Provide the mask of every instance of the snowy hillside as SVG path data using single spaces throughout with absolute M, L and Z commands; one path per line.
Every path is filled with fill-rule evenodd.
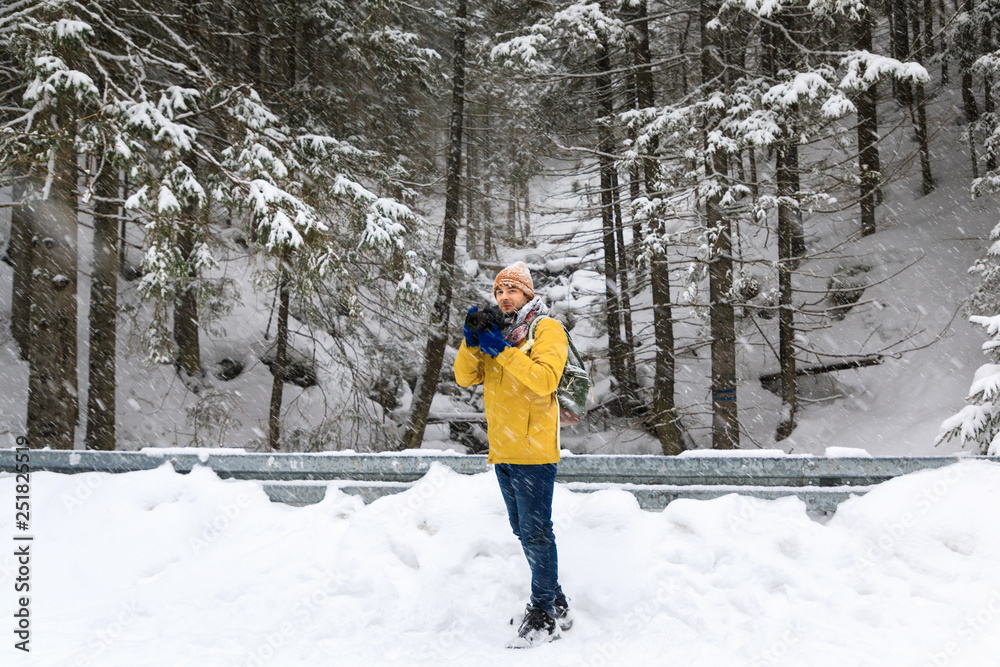
M 987 336 L 968 322 L 960 306 L 977 283 L 966 271 L 986 251 L 988 233 L 1000 220 L 1000 201 L 970 197 L 971 166 L 962 146 L 958 102 L 944 91 L 931 107 L 941 129 L 932 143 L 937 188 L 928 196 L 921 195 L 919 165 L 914 162 L 893 164 L 898 179 L 884 190 L 884 203 L 879 209 L 879 231 L 872 236 L 857 238 L 857 206 L 833 214 L 806 213 L 804 223 L 808 248 L 815 257 L 801 266 L 795 278 L 796 302 L 821 311 L 829 277 L 839 269 L 861 267 L 859 282 L 867 287 L 860 302 L 845 318 L 796 316 L 806 344 L 827 356 L 801 359 L 800 367 L 869 355 L 884 355 L 880 365 L 802 378 L 799 426 L 788 440 L 775 444 L 780 398 L 762 387 L 759 376 L 777 371 L 777 321 L 749 314 L 737 320 L 742 448 L 780 448 L 790 453 L 821 455 L 830 446 L 861 448 L 875 455 L 935 455 L 962 451 L 956 441 L 933 446 L 941 422 L 961 408 L 976 369 L 987 360 L 980 349 Z M 584 194 L 570 194 L 564 183 L 538 183 L 538 246 L 512 251 L 503 258 L 557 270 L 571 258 L 601 258 L 600 219 L 580 219 L 593 206 Z M 677 307 L 678 369 L 677 402 L 688 434 L 700 448 L 710 446 L 709 365 L 707 348 L 685 352 L 683 345 L 707 339 L 707 323 L 694 319 L 690 308 Z M 556 316 L 577 322 L 572 335 L 581 349 L 606 355 L 607 335 L 601 334 L 598 308 L 605 291 L 603 276 L 592 269 L 603 265 L 598 261 L 545 290 Z M 592 414 L 590 429 L 563 429 L 563 445 L 578 453 L 660 453 L 659 444 L 645 434 L 622 427 L 602 430 L 601 413 Z M 649 362 L 639 375 L 645 387 L 652 386 L 651 308 L 648 288 L 633 300 L 637 334 L 648 343 L 640 349 L 638 358 Z M 774 235 L 754 229 L 743 223 L 739 239 L 747 255 L 775 259 Z M 898 160 L 913 153 L 912 135 L 899 129 L 885 138 L 886 152 Z M 747 268 L 762 284 L 762 291 L 776 287 L 773 272 L 757 264 Z M 484 270 L 478 276 L 484 299 L 488 295 L 493 274 Z M 674 279 L 681 275 L 689 255 L 675 257 Z M 608 388 L 606 379 L 595 387 L 595 403 L 601 403 Z M 889 126 L 903 111 L 888 104 L 885 109 Z M 592 367 L 599 380 L 607 374 L 606 361 Z M 672 297 L 678 302 L 682 285 L 674 284 Z M 857 193 L 847 189 L 838 195 L 848 200 Z

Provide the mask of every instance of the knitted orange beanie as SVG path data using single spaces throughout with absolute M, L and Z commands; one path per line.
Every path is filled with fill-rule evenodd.
M 534 298 L 533 281 L 529 270 L 526 264 L 522 261 L 517 261 L 500 271 L 497 275 L 494 284 L 494 291 L 501 285 L 520 289 L 530 299 Z

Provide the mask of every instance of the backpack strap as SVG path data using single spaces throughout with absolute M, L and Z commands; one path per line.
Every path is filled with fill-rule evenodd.
M 529 326 L 529 328 L 525 344 L 520 350 L 526 354 L 528 354 L 532 347 L 535 341 L 535 331 L 536 327 L 541 320 L 549 319 L 549 316 L 543 315 L 534 318 Z

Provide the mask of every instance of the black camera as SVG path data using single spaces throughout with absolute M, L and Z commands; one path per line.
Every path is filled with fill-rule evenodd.
M 482 309 L 478 309 L 467 314 L 465 325 L 470 331 L 478 333 L 490 330 L 494 323 L 501 329 L 509 323 L 506 317 L 497 305 L 492 305 Z

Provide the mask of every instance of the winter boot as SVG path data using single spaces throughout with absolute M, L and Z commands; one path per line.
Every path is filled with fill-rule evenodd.
M 555 599 L 554 603 L 555 615 L 555 619 L 559 625 L 561 631 L 567 631 L 573 626 L 573 617 L 569 607 L 568 601 L 565 595 L 560 593 Z
M 529 605 L 516 637 L 508 644 L 508 648 L 530 648 L 559 639 L 561 635 L 559 627 L 554 617 L 539 607 Z

